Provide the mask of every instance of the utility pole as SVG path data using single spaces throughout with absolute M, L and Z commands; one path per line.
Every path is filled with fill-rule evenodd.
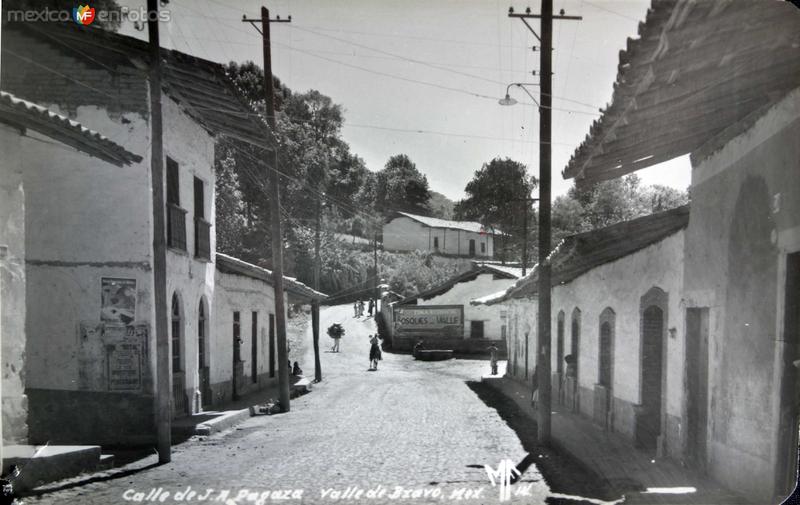
M 315 364 L 315 382 L 321 382 L 322 378 L 321 363 L 319 349 L 320 323 L 320 303 L 315 298 L 312 302 L 312 325 L 313 345 Z M 315 251 L 313 277 L 314 289 L 319 292 L 320 274 L 320 243 L 321 221 L 321 199 L 318 195 L 316 204 L 315 235 L 314 245 Z
M 162 464 L 171 462 L 171 399 L 170 342 L 168 332 L 166 272 L 166 238 L 164 188 L 163 132 L 161 98 L 161 63 L 158 18 L 158 0 L 147 0 L 150 62 L 149 89 L 150 99 L 152 197 L 153 227 L 153 252 L 155 333 L 156 339 L 156 361 L 155 408 L 158 462 Z
M 537 198 L 525 198 L 513 199 L 512 202 L 525 202 L 523 221 L 523 240 L 522 263 L 522 275 L 523 277 L 527 274 L 528 256 L 528 213 L 530 209 L 529 204 L 538 201 Z
M 373 236 L 373 295 L 375 302 L 374 308 L 377 312 L 377 304 L 380 297 L 378 286 L 378 266 L 377 243 L 377 238 L 378 234 L 377 229 L 377 223 Z
M 540 154 L 539 167 L 540 171 L 539 184 L 539 262 L 538 279 L 537 356 L 539 403 L 537 422 L 539 444 L 549 444 L 551 436 L 551 267 L 548 260 L 551 249 L 551 167 L 552 57 L 552 27 L 554 19 L 564 19 L 581 20 L 580 16 L 565 16 L 562 10 L 558 16 L 553 16 L 553 0 L 541 0 L 541 15 L 531 14 L 529 7 L 524 14 L 516 14 L 509 8 L 509 17 L 518 17 L 541 43 L 540 60 Z M 540 18 L 541 38 L 528 23 L 527 19 Z
M 277 143 L 270 150 L 272 166 L 268 171 L 268 177 L 270 189 L 270 202 L 273 273 L 273 283 L 275 302 L 275 314 L 278 357 L 279 387 L 279 401 L 283 412 L 290 412 L 289 375 L 284 298 L 283 277 L 283 252 L 282 231 L 280 215 L 280 193 L 279 184 Z M 271 21 L 268 9 L 262 6 L 260 19 L 248 19 L 243 16 L 243 22 L 249 22 L 258 29 L 255 23 L 260 21 L 263 46 L 265 103 L 268 123 L 273 135 L 277 130 L 274 103 L 274 91 L 271 60 L 270 22 L 291 22 L 291 16 L 286 20 L 276 19 Z

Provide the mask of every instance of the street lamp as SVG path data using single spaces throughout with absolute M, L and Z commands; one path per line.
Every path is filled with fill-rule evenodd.
M 551 246 L 551 155 L 550 151 L 551 135 L 551 99 L 550 92 L 551 84 L 550 61 L 551 31 L 548 25 L 547 36 L 542 36 L 542 77 L 540 93 L 542 104 L 528 91 L 528 86 L 539 86 L 532 83 L 512 83 L 507 86 L 505 98 L 499 101 L 500 105 L 512 105 L 518 102 L 510 97 L 509 92 L 512 86 L 519 88 L 526 92 L 538 107 L 540 119 L 539 174 L 539 207 L 538 252 L 537 351 L 537 380 L 540 402 L 537 415 L 538 442 L 545 444 L 549 443 L 551 431 L 551 384 L 550 380 L 551 358 L 550 346 L 551 336 L 551 268 L 548 258 Z M 552 10 L 552 2 L 543 0 L 543 11 L 546 3 Z M 525 257 L 522 263 L 527 263 L 527 243 L 525 244 Z M 543 32 L 545 23 L 543 16 Z M 525 215 L 527 219 L 527 205 Z
M 511 86 L 518 87 L 525 91 L 537 106 L 540 106 L 536 98 L 528 91 L 527 86 L 538 86 L 538 83 L 512 83 L 507 86 L 506 94 L 504 98 L 498 101 L 499 104 L 505 106 L 510 106 L 514 105 L 518 103 L 518 101 L 511 97 L 509 93 Z

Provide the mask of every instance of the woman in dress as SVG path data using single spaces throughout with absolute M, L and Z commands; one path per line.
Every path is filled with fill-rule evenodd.
M 370 362 L 370 370 L 377 370 L 378 361 L 382 359 L 380 345 L 378 335 L 371 335 L 370 343 L 371 343 L 369 356 Z

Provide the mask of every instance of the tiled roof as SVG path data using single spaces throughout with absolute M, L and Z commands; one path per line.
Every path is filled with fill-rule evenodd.
M 24 100 L 4 91 L 0 91 L 0 121 L 13 126 L 31 129 L 88 154 L 119 166 L 127 165 L 141 161 L 141 157 L 131 152 L 97 132 L 83 126 L 79 123 L 64 116 L 50 111 L 46 108 L 28 101 Z
M 506 264 L 496 261 L 472 261 L 472 264 L 477 267 L 485 267 L 494 271 L 497 272 L 510 275 L 516 278 L 522 277 L 522 267 L 520 266 Z
M 627 256 L 664 239 L 685 228 L 689 220 L 689 205 L 684 206 L 619 223 L 603 228 L 569 236 L 564 239 L 550 255 L 552 270 L 552 286 L 564 284 L 597 267 Z M 538 290 L 538 265 L 527 275 L 505 291 L 474 300 L 473 304 L 490 304 L 502 302 L 508 299 L 534 296 Z
M 161 48 L 163 91 L 178 103 L 186 113 L 214 135 L 219 134 L 262 147 L 269 145 L 274 141 L 266 121 L 244 97 L 227 74 L 224 66 L 219 63 L 192 56 L 178 51 Z M 138 70 L 150 60 L 149 46 L 146 41 L 93 27 L 85 27 L 72 23 L 17 23 L 5 23 L 3 29 L 19 28 L 62 51 L 66 57 L 78 59 L 83 64 L 97 64 L 113 72 L 120 65 Z M 142 77 L 148 77 L 145 69 Z
M 267 269 L 252 264 L 231 256 L 220 253 L 215 254 L 216 262 L 215 260 L 217 270 L 224 273 L 242 275 L 254 279 L 263 281 L 273 286 L 273 272 Z M 329 297 L 325 294 L 317 291 L 291 277 L 284 276 L 284 287 L 285 291 L 303 298 L 311 300 L 324 300 Z
M 476 233 L 497 234 L 502 233 L 497 229 L 486 229 L 481 223 L 470 221 L 457 221 L 447 220 L 431 217 L 417 215 L 405 212 L 395 212 L 400 216 L 404 216 L 432 228 L 443 228 L 459 230 Z
M 576 150 L 563 172 L 565 178 L 576 178 L 576 183 L 583 184 L 610 179 L 689 153 L 700 158 L 712 153 L 739 131 L 734 125 L 752 122 L 789 92 L 800 85 L 800 11 L 791 2 L 768 0 L 733 1 L 729 0 L 653 0 L 644 22 L 639 24 L 638 39 L 627 39 L 627 49 L 620 51 L 618 70 L 611 103 L 591 126 L 585 140 Z
M 498 270 L 489 266 L 476 266 L 470 270 L 457 275 L 438 285 L 430 289 L 412 296 L 406 297 L 396 303 L 399 305 L 405 305 L 414 303 L 420 299 L 426 300 L 447 292 L 454 286 L 459 283 L 472 281 L 482 274 L 490 273 L 502 278 L 509 279 L 515 279 L 519 276 Z

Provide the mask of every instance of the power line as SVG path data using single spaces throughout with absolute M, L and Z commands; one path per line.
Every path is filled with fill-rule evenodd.
M 639 19 L 620 13 L 597 4 L 588 0 L 584 0 L 586 4 L 590 5 L 596 9 L 612 14 L 616 15 L 620 17 L 634 21 L 639 21 Z
M 503 82 L 468 73 L 450 69 L 434 64 L 413 58 L 407 57 L 348 40 L 307 29 L 300 27 L 294 26 L 293 29 L 298 30 L 345 43 L 381 54 L 386 55 L 401 60 L 417 64 L 471 78 L 485 81 L 494 84 L 503 85 Z
M 276 41 L 271 41 L 272 45 L 280 47 L 339 65 L 386 77 L 445 90 L 494 101 L 498 100 L 498 96 L 492 96 L 463 89 L 422 80 L 414 79 L 357 65 L 326 57 L 307 50 L 302 49 L 283 43 Z M 600 112 L 590 112 L 564 108 L 550 107 L 553 110 L 595 116 L 599 116 Z M 582 105 L 593 109 L 596 111 L 600 108 L 594 105 L 567 98 L 553 96 L 553 98 Z M 218 18 L 215 22 L 224 24 L 233 29 L 252 36 L 257 36 L 253 33 L 248 31 L 244 31 L 238 26 L 228 24 Z M 535 106 L 535 104 L 524 102 L 519 102 L 520 104 L 530 106 Z M 207 17 L 202 13 L 193 9 L 186 7 L 202 16 Z M 500 81 L 490 81 L 496 85 Z M 392 55 L 402 59 L 402 56 Z M 475 77 L 471 74 L 465 73 L 466 75 Z M 441 69 L 447 71 L 449 69 Z

